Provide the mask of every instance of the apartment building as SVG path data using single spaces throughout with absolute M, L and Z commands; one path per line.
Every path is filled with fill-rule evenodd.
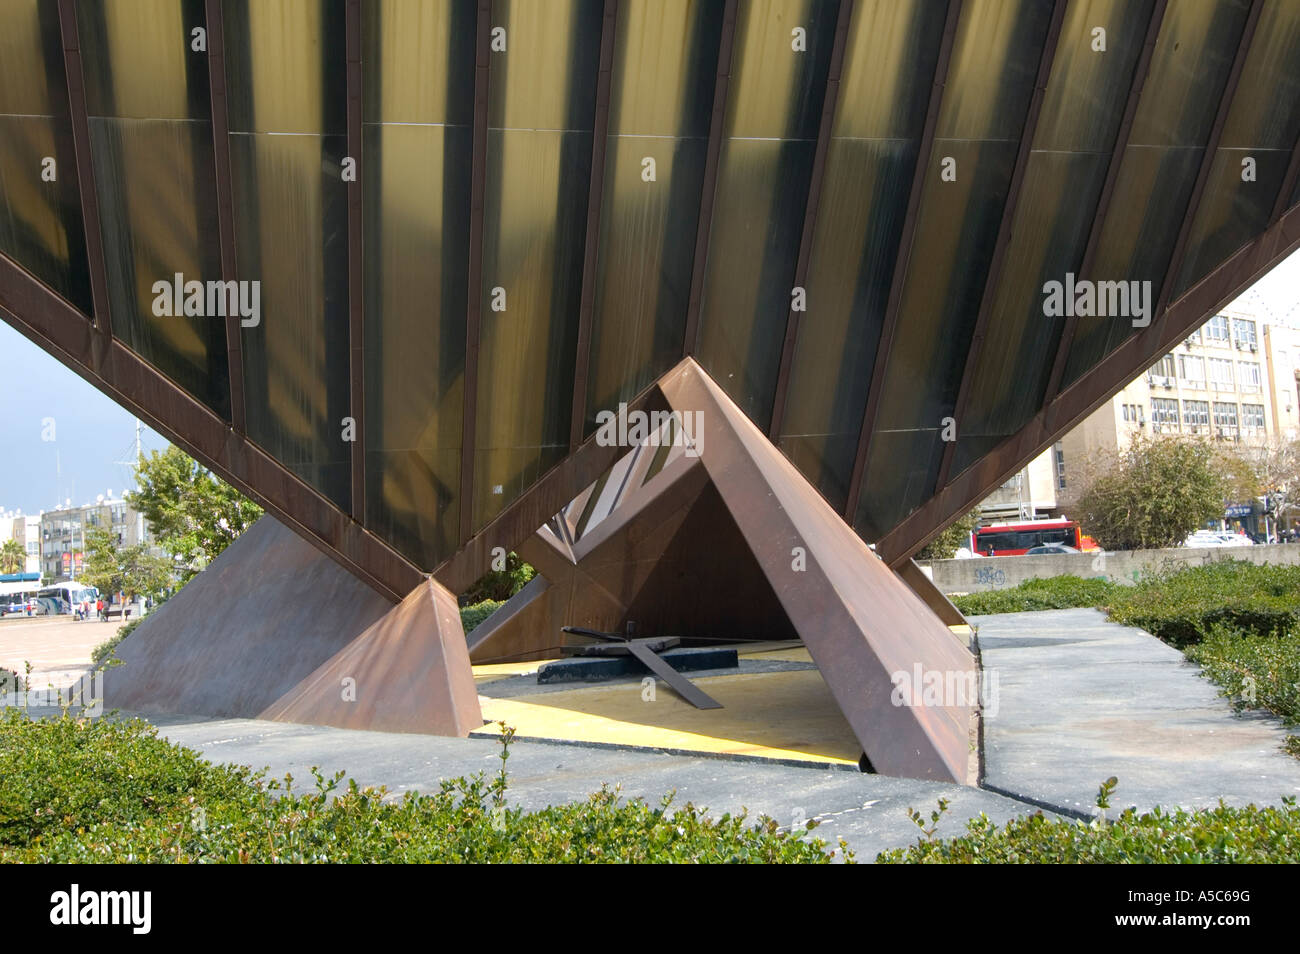
M 141 542 L 154 543 L 148 527 L 137 512 L 122 499 L 115 499 L 110 490 L 92 503 L 76 506 L 70 505 L 41 513 L 41 568 L 44 579 L 48 583 L 77 578 L 83 572 L 87 532 L 96 528 L 109 528 L 118 547 L 131 546 Z
M 1222 312 L 1209 320 L 1062 439 L 1065 462 L 1094 460 L 1099 452 L 1114 452 L 1126 445 L 1134 433 L 1192 435 L 1233 442 L 1261 442 L 1279 434 L 1295 436 L 1300 430 L 1300 414 L 1297 410 L 1295 367 L 1300 356 L 1300 345 L 1290 329 L 1268 327 L 1248 314 Z

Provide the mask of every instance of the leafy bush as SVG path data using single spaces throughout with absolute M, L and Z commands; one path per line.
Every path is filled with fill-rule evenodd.
M 97 668 L 102 667 L 105 662 L 110 659 L 119 644 L 143 621 L 143 617 L 138 617 L 118 627 L 114 635 L 107 640 L 94 647 L 91 654 L 92 664 Z
M 1175 546 L 1204 522 L 1221 516 L 1228 486 L 1220 471 L 1216 450 L 1206 442 L 1171 437 L 1151 438 L 1135 435 L 1132 441 L 1098 477 L 1087 484 L 1073 509 L 1086 532 L 1107 549 L 1136 549 Z
M 0 667 L 0 695 L 18 691 L 19 687 L 18 677 L 16 673 L 3 667 Z
M 1000 829 L 983 814 L 969 821 L 964 835 L 942 841 L 924 837 L 911 847 L 881 852 L 876 861 L 894 864 L 943 863 L 999 864 L 1010 863 L 1056 864 L 1175 863 L 1300 863 L 1300 812 L 1294 798 L 1287 797 L 1282 807 L 1219 807 L 1197 811 L 1155 811 L 1139 814 L 1130 808 L 1108 823 L 1098 820 L 1088 823 L 1051 820 L 1040 813 L 1014 819 Z
M 1098 606 L 1104 604 L 1117 586 L 1104 579 L 1087 579 L 1069 575 L 1029 580 L 1009 589 L 976 593 L 952 597 L 952 601 L 964 615 L 975 615 Z
M 1252 634 L 1265 635 L 1292 629 L 1300 620 L 1300 566 L 1257 565 L 1236 560 L 1222 560 L 1149 578 L 1131 587 L 1114 587 L 1107 609 L 1113 621 L 1138 627 L 1179 648 L 1198 642 L 1203 635 L 1219 623 Z
M 460 612 L 463 629 L 467 635 L 501 605 L 505 602 L 488 599 L 469 606 L 460 607 Z
M 980 525 L 980 512 L 977 508 L 947 527 L 921 549 L 914 557 L 918 560 L 952 559 L 959 548 L 970 546 L 970 533 Z
M 1200 643 L 1187 648 L 1186 657 L 1201 666 L 1205 676 L 1221 686 L 1221 694 L 1234 700 L 1237 709 L 1262 708 L 1282 718 L 1287 725 L 1300 725 L 1300 630 L 1264 636 L 1238 631 L 1220 623 L 1211 627 Z
M 477 580 L 461 596 L 461 601 L 466 605 L 478 604 L 486 600 L 505 601 L 521 589 L 535 576 L 536 572 L 533 567 L 525 562 L 513 552 L 506 554 L 504 570 L 490 570 Z
M 690 803 L 670 814 L 671 796 L 654 808 L 638 800 L 625 801 L 607 787 L 582 802 L 530 812 L 508 807 L 505 767 L 510 731 L 503 738 L 501 774 L 489 780 L 482 774 L 443 781 L 431 795 L 407 794 L 393 802 L 385 789 L 359 788 L 354 782 L 337 792 L 343 773 L 328 780 L 314 770 L 315 791 L 295 793 L 290 775 L 281 783 L 246 768 L 214 765 L 189 750 L 158 738 L 154 729 L 141 721 L 58 719 L 31 721 L 14 709 L 0 715 L 0 862 L 431 862 L 828 862 L 833 855 L 820 840 L 791 837 L 766 818 L 751 824 L 743 814 L 712 819 Z

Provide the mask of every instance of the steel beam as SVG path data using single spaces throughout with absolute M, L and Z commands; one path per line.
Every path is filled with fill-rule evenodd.
M 1186 256 L 1188 240 L 1207 185 L 1221 138 L 1256 30 L 1263 7 L 1263 0 L 1253 0 L 1250 7 L 1203 155 L 1191 196 L 1181 224 L 1176 242 L 1153 313 L 1153 324 L 1158 325 L 1155 335 L 1159 337 L 1166 320 L 1165 312 Z
M 998 232 L 986 277 L 982 298 L 952 414 L 958 437 L 962 431 L 962 422 L 970 401 L 976 371 L 991 317 L 993 304 L 1005 266 L 1007 248 L 1010 241 L 1046 88 L 1057 51 L 1066 8 L 1066 0 L 1056 0 L 1046 37 L 1020 141 L 1016 160 Z M 946 441 L 936 483 L 936 490 L 947 484 L 957 444 L 955 440 Z
M 707 148 L 687 313 L 684 334 L 683 357 L 695 354 L 698 347 L 700 316 L 703 288 L 720 158 L 725 128 L 725 117 L 733 54 L 737 12 L 737 0 L 725 0 L 725 4 L 720 38 L 709 139 Z
M 58 13 L 67 89 L 69 113 L 77 172 L 80 202 L 91 287 L 94 326 L 104 337 L 98 337 L 91 357 L 96 367 L 105 360 L 112 333 L 111 317 L 96 186 L 90 146 L 84 74 L 80 52 L 75 0 L 58 0 Z
M 479 0 L 477 9 L 469 237 L 468 276 L 460 483 L 459 540 L 465 545 L 472 535 L 473 511 L 474 459 L 476 449 L 477 389 L 482 287 L 482 265 L 485 204 L 491 13 L 491 0 Z
M 841 0 L 832 46 L 821 118 L 811 174 L 793 286 L 806 288 L 822 188 L 837 104 L 847 38 L 854 7 L 854 0 Z M 800 313 L 789 309 L 768 434 L 775 441 L 780 435 L 788 396 L 789 380 L 798 335 Z
M 1136 63 L 1125 108 L 1084 251 L 1077 274 L 1082 277 L 1090 273 L 1095 261 L 1100 237 L 1113 195 L 1140 99 L 1148 73 L 1168 0 L 1155 0 L 1142 50 Z M 1043 407 L 1049 406 L 1058 394 L 1079 319 L 1071 314 L 1062 330 L 1043 400 Z
M 1023 427 L 962 473 L 877 542 L 877 553 L 896 569 L 942 529 L 981 500 L 1116 393 L 1160 355 L 1253 284 L 1258 279 L 1300 246 L 1300 205 L 1289 209 L 1277 222 L 1211 272 L 1167 308 L 1162 328 L 1154 324 L 1128 339 L 1062 393 Z
M 230 150 L 226 70 L 224 56 L 224 26 L 221 0 L 205 0 L 210 110 L 214 153 L 214 181 L 218 222 L 218 239 L 222 280 L 227 283 L 237 281 L 237 254 Z M 240 317 L 237 313 L 228 316 L 225 321 L 231 424 L 236 434 L 245 434 L 246 426 Z
M 351 468 L 351 514 L 354 520 L 363 521 L 365 512 L 365 460 L 366 438 L 364 374 L 363 165 L 363 125 L 361 18 L 360 0 L 347 0 L 345 19 L 346 41 L 346 120 L 347 154 L 354 160 L 356 178 L 345 186 L 347 190 L 347 222 L 350 382 L 350 412 L 354 422 L 354 439 L 350 445 Z
M 590 185 L 588 198 L 584 256 L 571 417 L 570 450 L 576 449 L 582 442 L 585 414 L 597 274 L 600 227 L 604 190 L 606 148 L 608 136 L 608 119 L 618 4 L 618 0 L 605 0 L 599 58 L 594 119 Z
M 301 478 L 229 427 L 228 423 L 134 353 L 88 322 L 75 307 L 7 257 L 0 253 L 0 317 L 105 394 L 244 493 L 358 577 L 397 602 L 425 578 L 421 570 L 375 534 L 368 532 Z
M 949 0 L 946 19 L 921 138 L 897 255 L 861 427 L 844 513 L 850 525 L 854 523 L 862 490 L 863 478 L 873 431 L 899 319 L 902 293 L 916 231 L 920 200 L 927 172 L 963 0 Z

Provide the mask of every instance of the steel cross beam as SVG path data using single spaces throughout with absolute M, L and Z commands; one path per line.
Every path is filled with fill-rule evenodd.
M 209 96 L 214 155 L 214 182 L 218 223 L 218 238 L 222 280 L 227 283 L 237 281 L 237 255 L 230 148 L 226 70 L 224 55 L 224 26 L 221 0 L 205 0 L 208 59 Z M 242 435 L 246 430 L 246 413 L 244 391 L 240 316 L 232 313 L 225 321 L 231 423 L 234 431 Z
M 467 302 L 460 490 L 459 539 L 463 545 L 472 536 L 474 472 L 474 458 L 476 450 L 477 387 L 482 289 L 482 266 L 485 205 L 491 13 L 491 0 L 479 0 L 477 9 L 469 239 Z
M 1066 8 L 1066 0 L 1056 0 L 1046 37 L 1019 145 L 1018 151 L 978 313 L 952 414 L 955 421 L 957 434 L 961 434 L 963 417 L 969 405 L 976 371 L 991 317 L 993 304 L 1004 268 L 1019 201 L 1048 82 L 1058 47 Z M 935 488 L 941 488 L 947 483 L 955 454 L 956 442 L 946 440 Z
M 1300 175 L 1300 136 L 1298 136 L 1289 164 L 1281 184 L 1269 221 L 1270 225 L 1276 222 L 1290 205 L 1290 200 L 1295 188 L 1297 180 Z
M 822 111 L 803 222 L 803 226 L 793 285 L 806 288 L 822 188 L 837 104 L 845 51 L 855 0 L 841 0 L 831 52 Z M 789 380 L 799 329 L 800 313 L 790 307 L 774 396 L 772 415 L 768 432 L 773 441 L 780 436 L 788 396 Z
M 347 221 L 350 387 L 350 412 L 353 419 L 353 440 L 350 447 L 351 479 L 351 513 L 354 520 L 363 521 L 365 511 L 365 432 L 364 350 L 363 187 L 363 87 L 360 0 L 347 0 L 345 19 L 346 43 L 346 123 L 347 153 L 354 160 L 355 180 L 344 185 L 347 190 Z
M 112 334 L 112 326 L 96 186 L 90 146 L 84 74 L 80 50 L 75 0 L 58 0 L 58 13 L 71 128 L 78 180 L 81 210 L 91 287 L 94 326 L 104 336 L 95 338 L 97 343 L 91 357 L 96 368 L 106 357 Z
M 1143 47 L 1135 66 L 1129 93 L 1102 189 L 1077 274 L 1081 277 L 1089 274 L 1094 264 L 1101 234 L 1117 182 L 1120 168 L 1129 140 L 1135 117 L 1167 6 L 1167 0 L 1155 0 Z M 1058 394 L 1079 319 L 1071 314 L 1062 330 L 1043 400 L 1043 407 L 1049 406 Z
M 919 206 L 931 153 L 963 0 L 949 0 L 946 20 L 919 147 L 888 298 L 857 446 L 844 514 L 850 525 L 854 524 L 859 504 L 868 453 L 899 318 L 903 285 L 908 268 L 917 225 Z
M 604 191 L 605 159 L 608 135 L 608 120 L 618 5 L 618 0 L 605 0 L 599 58 L 594 119 L 590 186 L 588 198 L 586 229 L 570 431 L 570 450 L 576 449 L 582 442 L 596 288 L 600 229 Z
M 702 296 L 721 150 L 724 137 L 725 118 L 733 55 L 737 12 L 737 0 L 725 0 L 725 4 L 719 46 L 710 129 L 703 180 L 682 353 L 683 357 L 694 355 L 698 348 Z
M 420 569 L 382 539 L 368 531 L 285 466 L 229 427 L 228 423 L 125 346 L 91 324 L 75 307 L 6 256 L 0 254 L 0 318 L 245 494 L 257 500 L 265 509 L 379 592 L 398 602 L 426 578 Z

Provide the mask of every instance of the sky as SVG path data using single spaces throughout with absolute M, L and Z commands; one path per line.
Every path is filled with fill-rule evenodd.
M 88 503 L 111 490 L 116 498 L 132 486 L 131 465 L 134 459 L 135 418 L 0 320 L 0 512 L 35 514 L 60 505 L 70 498 L 74 505 Z M 1291 255 L 1229 307 L 1255 314 L 1262 322 L 1300 328 L 1300 254 Z M 146 426 L 141 437 L 144 451 L 165 448 L 167 441 Z
M 117 498 L 133 486 L 132 465 L 134 457 L 135 417 L 0 320 L 0 511 L 33 514 L 54 508 L 70 498 L 74 505 L 88 503 L 111 490 Z M 146 427 L 142 434 L 142 445 L 146 451 L 167 447 L 167 440 Z

